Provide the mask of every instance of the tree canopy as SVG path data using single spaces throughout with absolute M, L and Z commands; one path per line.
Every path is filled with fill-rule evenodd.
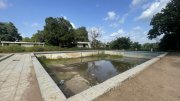
M 17 29 L 12 22 L 4 23 L 5 22 L 0 22 L 0 41 L 15 41 L 22 40 L 22 36 L 19 34 Z
M 172 49 L 180 49 L 180 4 L 179 0 L 171 0 L 167 5 L 165 8 L 166 9 L 161 10 L 161 12 L 156 14 L 152 19 L 150 23 L 151 26 L 152 24 L 152 29 L 149 30 L 148 37 L 150 39 L 156 38 L 158 36 L 163 35 L 165 36 L 161 39 L 160 46 L 162 48 L 165 50 Z
M 131 45 L 131 49 L 136 50 L 140 50 L 141 48 L 141 44 L 140 44 L 137 42 L 133 42 Z
M 86 27 L 82 27 L 75 29 L 75 34 L 76 32 L 75 38 L 76 36 L 76 41 L 80 41 L 84 42 L 89 41 L 88 36 L 88 30 L 87 32 Z
M 75 39 L 74 36 L 74 31 L 72 26 L 69 21 L 63 18 L 58 18 L 48 17 L 50 18 L 46 18 L 45 21 L 44 31 L 45 37 L 45 41 L 50 44 L 58 46 L 59 44 L 59 46 L 63 46 L 73 44 Z
M 120 37 L 114 40 L 110 43 L 110 48 L 115 49 L 129 49 L 131 47 L 131 43 L 130 38 L 124 37 Z
M 76 45 L 77 41 L 88 41 L 88 33 L 85 27 L 81 27 L 76 29 L 73 28 L 70 22 L 62 17 L 58 18 L 49 17 L 45 19 L 45 25 L 43 30 L 41 31 L 39 31 L 32 36 L 31 40 L 34 41 L 44 42 L 51 45 L 63 47 L 72 47 Z
M 37 33 L 33 34 L 32 38 L 31 36 L 31 41 L 36 42 L 45 42 L 45 36 L 44 31 L 42 31 L 38 30 Z

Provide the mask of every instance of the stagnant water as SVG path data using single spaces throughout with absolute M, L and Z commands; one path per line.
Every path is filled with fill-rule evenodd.
M 139 64 L 148 60 L 148 59 L 137 58 L 133 58 L 123 57 L 124 58 L 114 59 L 97 59 L 99 58 L 93 59 L 91 57 L 90 61 L 88 58 L 81 59 L 77 62 L 77 60 L 73 60 L 75 61 L 74 63 L 72 60 L 68 60 L 65 62 L 63 63 L 66 65 L 62 65 L 62 60 L 61 60 L 54 62 L 46 63 L 46 69 L 50 75 L 58 85 L 65 95 L 67 97 L 69 97 L 78 93 L 89 88 L 90 87 L 98 84 L 125 71 Z

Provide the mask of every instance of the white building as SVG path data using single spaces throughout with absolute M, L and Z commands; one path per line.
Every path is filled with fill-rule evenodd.
M 77 47 L 82 48 L 91 48 L 91 43 L 89 42 L 77 42 Z
M 39 46 L 43 46 L 43 48 L 45 43 L 37 42 L 17 42 L 5 41 L 1 41 L 1 45 L 2 47 L 5 46 L 14 45 L 18 45 L 26 47 L 30 47 Z

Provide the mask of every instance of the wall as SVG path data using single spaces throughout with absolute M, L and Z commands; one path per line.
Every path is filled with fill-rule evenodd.
M 39 57 L 44 56 L 47 58 L 51 59 L 66 58 L 76 58 L 90 56 L 100 54 L 102 53 L 112 55 L 120 55 L 128 57 L 146 58 L 152 58 L 157 56 L 163 53 L 161 52 L 152 52 L 136 51 L 116 51 L 112 50 L 108 51 L 108 50 L 103 51 L 93 50 L 90 50 L 86 51 L 74 51 L 58 52 L 43 53 L 39 53 L 35 56 Z

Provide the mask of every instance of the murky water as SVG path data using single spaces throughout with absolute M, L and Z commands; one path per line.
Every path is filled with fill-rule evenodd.
M 135 58 L 131 58 L 125 57 L 116 59 L 112 59 L 108 58 L 104 59 L 96 57 L 92 58 L 93 57 L 89 58 L 88 57 L 86 58 L 71 59 L 63 60 L 53 60 L 46 62 L 44 62 L 47 68 L 46 69 L 50 75 L 58 85 L 63 92 L 66 96 L 67 97 L 69 97 L 82 91 L 87 89 L 92 86 L 96 85 L 103 82 L 104 81 L 121 73 L 137 65 L 148 60 L 149 59 Z M 63 66 L 62 64 L 63 62 Z

